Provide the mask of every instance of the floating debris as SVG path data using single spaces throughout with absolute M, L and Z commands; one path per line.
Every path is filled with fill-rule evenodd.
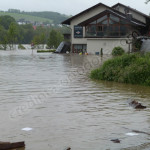
M 65 150 L 72 150 L 70 149 L 72 148 L 69 147 L 65 148 Z
M 136 130 L 132 130 L 132 132 L 145 134 L 150 135 L 150 133 L 149 133 L 142 131 Z
M 111 141 L 115 143 L 120 143 L 120 140 L 118 139 L 112 139 Z
M 8 150 L 12 149 L 21 148 L 25 147 L 25 143 L 23 142 L 9 143 L 11 142 L 0 142 L 0 150 Z
M 135 108 L 136 109 L 145 109 L 147 107 L 145 106 L 144 106 L 140 103 L 134 100 L 133 100 L 129 102 L 129 105 Z
M 34 129 L 27 127 L 26 128 L 22 128 L 23 131 L 30 131 Z
M 44 57 L 39 57 L 39 59 L 47 59 Z

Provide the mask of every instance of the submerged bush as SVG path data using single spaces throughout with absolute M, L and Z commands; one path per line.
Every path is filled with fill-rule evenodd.
M 55 52 L 57 50 L 53 49 L 49 49 L 51 50 L 37 50 L 37 53 L 44 53 L 51 52 Z
M 123 55 L 125 52 L 123 48 L 118 46 L 119 47 L 114 47 L 112 51 L 112 55 L 115 56 Z
M 26 49 L 23 45 L 19 44 L 18 46 L 18 50 L 19 49 L 23 50 Z
M 126 55 L 119 56 L 106 61 L 100 68 L 92 71 L 90 75 L 91 78 L 94 79 L 112 81 L 126 83 L 137 84 L 146 85 L 150 86 L 150 54 L 141 55 L 139 54 L 124 54 Z

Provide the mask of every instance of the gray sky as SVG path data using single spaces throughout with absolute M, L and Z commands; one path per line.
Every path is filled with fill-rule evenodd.
M 96 0 L 1 0 L 0 9 L 1 10 L 8 10 L 9 8 L 18 9 L 26 11 L 53 11 L 58 12 L 64 14 L 70 15 L 74 15 L 96 4 L 101 2 L 109 6 L 111 6 L 119 2 L 126 5 L 134 8 L 146 14 L 149 14 L 150 12 L 150 3 L 146 5 L 144 2 L 147 0 L 102 0 L 104 1 Z

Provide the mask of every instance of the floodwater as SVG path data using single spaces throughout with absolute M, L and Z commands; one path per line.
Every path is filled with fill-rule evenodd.
M 138 133 L 134 134 L 131 130 L 137 130 L 150 133 L 150 88 L 141 86 L 126 84 L 120 84 L 112 82 L 102 82 L 92 81 L 88 76 L 91 68 L 99 66 L 103 60 L 107 59 L 107 56 L 102 57 L 94 56 L 84 56 L 65 54 L 54 54 L 50 53 L 42 54 L 37 54 L 35 50 L 32 56 L 30 51 L 0 51 L 0 124 L 0 141 L 8 141 L 12 142 L 25 141 L 26 146 L 26 150 L 63 150 L 68 147 L 71 147 L 71 150 L 139 150 L 150 150 L 150 135 L 143 133 Z M 142 110 L 135 110 L 128 105 L 128 99 L 134 99 L 140 101 L 149 108 Z M 113 143 L 111 139 L 119 139 L 121 143 Z

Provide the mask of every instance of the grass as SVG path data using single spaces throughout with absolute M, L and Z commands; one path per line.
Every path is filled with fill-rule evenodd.
M 127 83 L 145 85 L 150 86 L 150 53 L 149 53 L 142 55 L 138 53 L 139 54 L 125 54 L 121 56 L 115 57 L 106 61 L 101 67 L 92 71 L 91 72 L 90 77 L 93 79 L 102 80 L 113 81 L 123 83 Z
M 53 52 L 57 51 L 54 49 L 50 49 L 52 50 L 37 50 L 37 53 L 44 53 Z

